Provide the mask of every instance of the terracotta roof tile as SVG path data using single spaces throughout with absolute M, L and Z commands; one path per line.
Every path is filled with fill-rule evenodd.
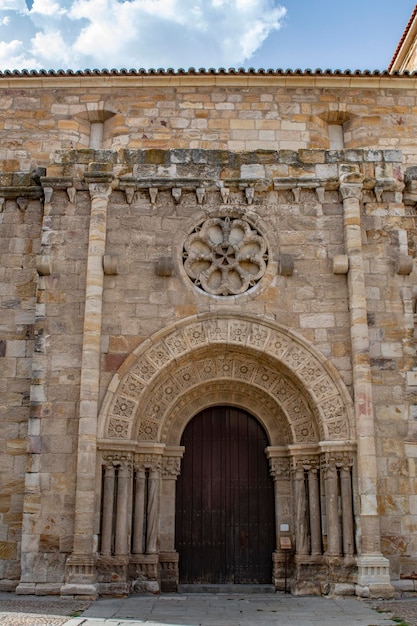
M 390 71 L 401 48 L 407 36 L 413 22 L 417 14 L 417 3 L 410 18 L 404 31 L 395 51 L 388 67 L 388 71 Z
M 223 68 L 199 68 L 198 70 L 194 68 L 190 68 L 186 70 L 182 68 L 176 69 L 171 68 L 147 69 L 142 68 L 138 69 L 117 69 L 53 70 L 29 70 L 25 69 L 19 70 L 8 70 L 0 71 L 0 78 L 27 77 L 62 77 L 85 76 L 145 76 L 162 75 L 166 76 L 181 75 L 257 75 L 294 76 L 357 76 L 362 77 L 377 76 L 390 76 L 389 70 L 361 70 L 317 69 L 313 70 L 309 69 L 277 69 L 231 68 L 227 69 Z M 415 76 L 417 72 L 403 72 L 405 73 L 394 72 L 393 75 L 408 76 Z

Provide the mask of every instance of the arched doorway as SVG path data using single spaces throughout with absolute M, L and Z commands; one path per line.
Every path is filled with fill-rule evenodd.
M 275 547 L 274 489 L 265 452 L 269 442 L 263 428 L 253 416 L 240 409 L 227 406 L 215 406 L 203 410 L 188 423 L 180 443 L 186 447 L 177 486 L 176 503 L 176 546 L 179 553 L 180 583 L 233 584 L 272 583 L 272 553 Z

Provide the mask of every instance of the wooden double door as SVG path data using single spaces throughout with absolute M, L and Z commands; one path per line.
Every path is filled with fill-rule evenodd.
M 275 530 L 274 489 L 265 452 L 268 441 L 265 431 L 254 417 L 242 410 L 226 406 L 216 406 L 203 411 L 192 419 L 185 429 L 181 442 L 185 449 L 181 472 L 178 479 L 176 501 L 176 546 L 179 556 L 180 583 L 231 584 L 272 583 L 272 553 L 275 548 Z

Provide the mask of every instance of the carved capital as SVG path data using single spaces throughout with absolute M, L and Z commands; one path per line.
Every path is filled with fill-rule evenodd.
M 162 464 L 162 459 L 160 455 L 140 453 L 135 456 L 135 467 L 138 469 L 143 468 L 149 470 L 160 471 Z
M 164 457 L 162 460 L 162 478 L 174 478 L 176 479 L 180 472 L 181 459 L 178 457 Z
M 352 198 L 356 199 L 360 202 L 362 195 L 362 183 L 342 183 L 340 186 L 340 192 L 343 200 L 351 199 Z
M 274 481 L 281 479 L 285 479 L 289 478 L 290 474 L 290 464 L 288 458 L 269 458 L 270 468 L 270 473 Z
M 101 199 L 108 200 L 111 195 L 113 189 L 112 182 L 114 177 L 111 172 L 95 170 L 89 172 L 84 175 L 84 179 L 88 184 L 91 199 Z
M 350 469 L 353 465 L 353 454 L 349 451 L 339 451 L 331 452 L 329 451 L 324 454 L 321 459 L 321 468 L 325 471 L 329 471 L 334 472 L 338 469 Z
M 133 456 L 131 452 L 113 451 L 115 452 L 104 452 L 102 456 L 103 460 L 109 465 L 111 464 L 115 467 L 120 467 L 122 466 L 128 469 L 132 467 L 133 460 Z
M 318 465 L 318 456 L 300 456 L 298 457 L 293 457 L 292 461 L 293 467 L 293 471 L 301 470 L 309 470 L 316 469 Z

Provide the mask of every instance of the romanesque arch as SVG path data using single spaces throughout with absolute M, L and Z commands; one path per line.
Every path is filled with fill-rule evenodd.
M 202 407 L 201 402 L 214 403 L 223 401 L 212 391 L 210 398 L 201 398 L 201 390 L 214 382 L 220 395 L 227 386 L 229 391 L 246 398 L 243 402 L 252 402 L 249 397 L 252 393 L 262 399 L 255 413 L 264 422 L 273 445 L 277 430 L 272 420 L 260 415 L 271 415 L 271 404 L 278 423 L 284 415 L 290 432 L 288 440 L 281 443 L 355 440 L 355 434 L 351 400 L 338 374 L 323 357 L 296 334 L 266 321 L 248 317 L 236 319 L 230 314 L 189 318 L 147 340 L 129 357 L 111 382 L 100 414 L 99 437 L 105 440 L 146 441 L 179 443 L 178 436 L 170 431 L 178 425 L 177 411 L 191 415 Z
M 295 551 L 294 582 L 303 586 L 307 578 L 320 587 L 325 558 L 340 559 L 351 562 L 354 554 L 353 508 L 355 432 L 351 399 L 335 369 L 300 336 L 271 322 L 248 316 L 236 318 L 230 313 L 191 317 L 163 330 L 146 341 L 129 356 L 111 382 L 100 412 L 98 447 L 100 508 L 96 515 L 100 519 L 98 568 L 103 570 L 102 579 L 114 580 L 114 559 L 125 567 L 121 576 L 126 585 L 133 578 L 142 589 L 154 583 L 166 589 L 175 589 L 178 581 L 178 556 L 175 551 L 174 535 L 176 478 L 180 472 L 182 455 L 181 436 L 188 422 L 203 409 L 217 405 L 231 405 L 249 412 L 262 424 L 270 442 L 266 450 L 275 487 L 277 548 L 273 555 L 273 582 L 278 589 L 282 584 L 285 558 L 280 543 L 283 528 Z

